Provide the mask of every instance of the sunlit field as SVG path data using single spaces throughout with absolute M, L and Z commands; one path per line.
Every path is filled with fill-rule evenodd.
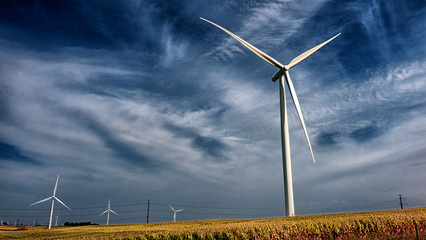
M 426 239 L 426 208 L 412 208 L 414 209 L 353 213 L 319 215 L 301 216 L 282 218 L 255 219 L 245 220 L 212 220 L 169 223 L 135 224 L 121 225 L 104 225 L 72 227 L 53 227 L 50 231 L 46 227 L 0 226 L 0 239 Z

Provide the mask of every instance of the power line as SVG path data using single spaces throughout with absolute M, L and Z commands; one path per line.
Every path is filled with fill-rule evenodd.
M 190 208 L 198 208 L 211 209 L 215 209 L 234 210 L 274 210 L 283 209 L 281 208 L 272 208 L 246 207 L 225 207 L 211 206 L 193 205 L 174 204 L 172 205 L 175 206 Z M 167 206 L 169 204 L 165 203 L 150 203 L 153 205 L 163 205 Z
M 178 204 L 174 204 L 175 206 L 184 207 L 189 210 L 181 213 L 187 219 L 195 218 L 194 219 L 207 217 L 208 218 L 214 217 L 251 218 L 262 215 L 266 217 L 274 210 L 282 210 L 282 208 L 264 207 L 229 207 L 201 205 Z M 145 201 L 126 203 L 115 205 L 115 207 L 122 207 L 123 211 L 117 211 L 120 213 L 124 214 L 124 218 L 116 219 L 114 220 L 130 220 L 146 218 L 146 222 L 149 223 L 150 219 L 171 219 L 162 216 L 170 213 L 170 210 L 163 209 L 162 205 L 167 207 L 168 203 L 153 202 L 149 199 Z M 50 209 L 18 208 L 1 208 L 0 211 L 8 212 L 11 214 L 3 215 L 1 216 L 5 218 L 44 218 L 48 216 L 33 211 L 46 211 Z M 77 210 L 77 212 L 61 213 L 61 216 L 70 218 L 77 217 L 83 217 L 92 219 L 96 219 L 99 213 L 95 213 L 96 209 L 103 208 L 106 206 L 88 206 L 86 207 L 74 207 L 73 210 Z M 346 203 L 340 203 L 347 206 L 376 209 L 383 207 L 388 208 L 388 204 L 390 205 L 392 201 L 377 201 L 373 202 L 365 202 L 356 204 Z M 400 194 L 399 196 L 401 208 L 407 204 L 403 202 L 405 198 Z M 372 207 L 376 204 L 381 204 L 381 207 Z M 58 209 L 60 212 L 66 209 Z M 16 211 L 15 215 L 10 211 Z M 24 213 L 28 210 L 27 214 Z
M 174 206 L 184 207 L 189 208 L 213 209 L 234 210 L 278 210 L 282 208 L 271 208 L 249 207 L 226 207 L 212 206 L 194 205 L 190 205 L 174 204 Z M 0 210 L 5 211 L 33 211 L 50 210 L 50 208 L 36 208 L 38 209 L 32 208 L 0 208 Z M 140 206 L 146 205 L 149 202 L 142 202 L 138 203 L 124 204 L 118 205 L 114 205 L 114 207 Z M 71 209 L 75 210 L 96 209 L 100 209 L 106 207 L 104 206 L 91 206 L 87 207 L 74 207 Z M 149 204 L 152 205 L 166 206 L 169 204 L 165 203 L 154 203 L 150 202 Z M 61 210 L 63 209 L 59 209 L 57 210 Z

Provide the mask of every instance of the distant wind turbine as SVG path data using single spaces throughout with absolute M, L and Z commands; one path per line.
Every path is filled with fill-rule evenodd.
M 110 199 L 108 199 L 108 209 L 103 212 L 98 216 L 100 216 L 106 213 L 107 213 L 107 225 L 109 225 L 109 219 L 110 213 L 112 213 L 118 215 L 117 213 L 110 209 Z
M 56 217 L 55 226 L 57 226 L 58 222 L 59 215 L 54 216 Z
M 169 206 L 173 211 L 174 212 L 173 217 L 173 222 L 176 222 L 176 213 L 185 210 L 183 209 L 176 210 L 169 204 L 168 203 Z
M 34 203 L 29 206 L 37 205 L 36 204 L 50 200 L 52 200 L 51 207 L 49 222 L 49 226 L 48 229 L 51 229 L 52 220 L 54 204 L 55 199 L 57 201 L 70 210 L 72 210 L 67 206 L 59 199 L 55 196 L 57 188 L 59 177 L 59 175 L 58 174 L 55 186 L 53 191 L 53 195 L 52 196 Z
M 315 158 L 305 124 L 298 98 L 288 71 L 293 67 L 305 59 L 335 38 L 340 35 L 340 33 L 326 41 L 303 53 L 294 59 L 287 65 L 283 65 L 271 57 L 231 32 L 224 28 L 206 19 L 199 17 L 203 20 L 219 28 L 227 33 L 244 45 L 261 58 L 270 64 L 280 69 L 272 78 L 273 83 L 281 77 L 279 86 L 280 92 L 281 128 L 282 150 L 283 163 L 284 181 L 286 216 L 295 216 L 293 194 L 291 166 L 291 162 L 290 145 L 288 123 L 284 78 L 287 84 L 302 126 L 304 131 L 313 161 L 315 164 Z

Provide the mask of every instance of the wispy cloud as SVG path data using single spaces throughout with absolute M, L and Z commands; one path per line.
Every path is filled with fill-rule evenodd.
M 285 44 L 289 37 L 296 32 L 309 17 L 323 2 L 318 1 L 308 6 L 301 2 L 277 1 L 275 2 L 268 2 L 251 5 L 250 14 L 247 18 L 234 23 L 233 25 L 227 26 L 214 19 L 209 19 L 234 33 L 268 54 L 275 56 L 276 52 L 281 45 Z M 248 54 L 251 55 L 252 53 L 234 39 L 221 31 L 216 29 L 212 26 L 208 26 L 218 33 L 218 37 L 220 44 L 205 56 L 215 57 L 219 60 L 226 60 L 235 56 Z M 303 8 L 303 13 L 293 10 Z M 291 60 L 288 56 L 285 60 L 289 61 Z

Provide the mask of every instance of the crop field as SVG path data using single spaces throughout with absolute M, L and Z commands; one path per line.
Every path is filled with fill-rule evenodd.
M 246 220 L 210 220 L 167 223 L 133 224 L 124 225 L 65 227 L 53 227 L 50 231 L 46 227 L 0 226 L 0 239 L 426 239 L 426 208 L 415 208 L 411 209 L 354 213 L 318 215 Z

